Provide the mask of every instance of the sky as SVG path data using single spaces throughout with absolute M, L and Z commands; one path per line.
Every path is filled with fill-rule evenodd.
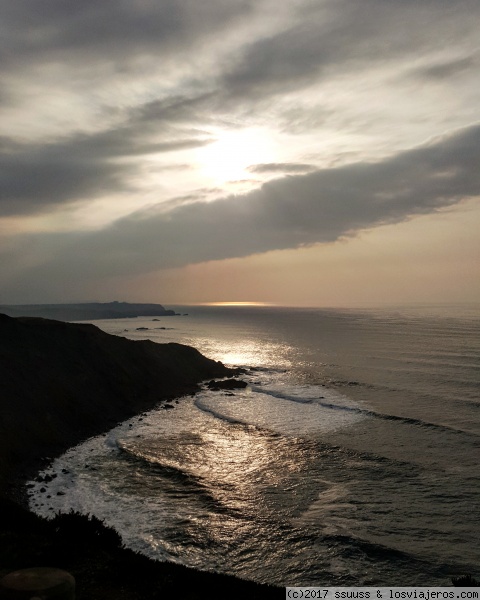
M 159 302 L 167 305 L 215 302 L 258 302 L 297 306 L 343 306 L 480 301 L 480 2 L 474 0 L 154 0 L 0 0 L 0 304 L 99 301 Z

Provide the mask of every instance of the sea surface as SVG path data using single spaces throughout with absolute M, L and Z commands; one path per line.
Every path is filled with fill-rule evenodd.
M 476 307 L 430 307 L 374 310 L 294 309 L 270 307 L 174 307 L 182 316 L 95 321 L 106 332 L 130 338 L 190 344 L 217 361 L 246 368 L 247 388 L 230 392 L 207 390 L 171 403 L 173 409 L 157 408 L 126 422 L 105 435 L 91 439 L 54 461 L 46 473 L 58 475 L 48 484 L 36 482 L 30 497 L 31 509 L 46 516 L 72 509 L 96 515 L 120 532 L 126 545 L 151 557 L 280 585 L 387 585 L 396 586 L 449 585 L 451 576 L 465 573 L 480 576 L 480 310 Z

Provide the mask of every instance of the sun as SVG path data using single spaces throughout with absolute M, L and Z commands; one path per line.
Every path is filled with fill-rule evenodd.
M 247 128 L 240 130 L 221 130 L 214 132 L 215 141 L 210 144 L 199 149 L 197 153 L 197 163 L 199 170 L 216 184 L 219 184 L 251 178 L 253 174 L 248 171 L 248 167 L 255 164 L 274 162 L 274 145 L 270 135 L 264 128 Z

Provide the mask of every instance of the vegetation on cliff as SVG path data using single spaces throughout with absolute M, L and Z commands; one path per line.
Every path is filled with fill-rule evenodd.
M 76 578 L 76 600 L 159 600 L 167 598 L 181 598 L 185 600 L 216 599 L 230 599 L 273 600 L 285 597 L 285 590 L 239 579 L 232 576 L 203 572 L 176 564 L 155 561 L 122 547 L 121 539 L 113 530 L 106 527 L 97 519 L 73 514 L 61 515 L 50 521 L 42 520 L 14 503 L 0 498 L 0 579 L 8 573 L 22 568 L 43 567 L 61 568 L 71 573 Z

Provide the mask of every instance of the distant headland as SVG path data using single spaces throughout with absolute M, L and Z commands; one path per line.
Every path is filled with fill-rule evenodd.
M 177 314 L 172 310 L 167 310 L 162 304 L 133 303 L 115 301 L 106 303 L 83 303 L 61 304 L 0 305 L 0 313 L 13 317 L 19 317 L 24 316 L 44 318 L 66 321 L 76 321 L 102 319 L 129 318 L 144 316 L 173 316 Z

